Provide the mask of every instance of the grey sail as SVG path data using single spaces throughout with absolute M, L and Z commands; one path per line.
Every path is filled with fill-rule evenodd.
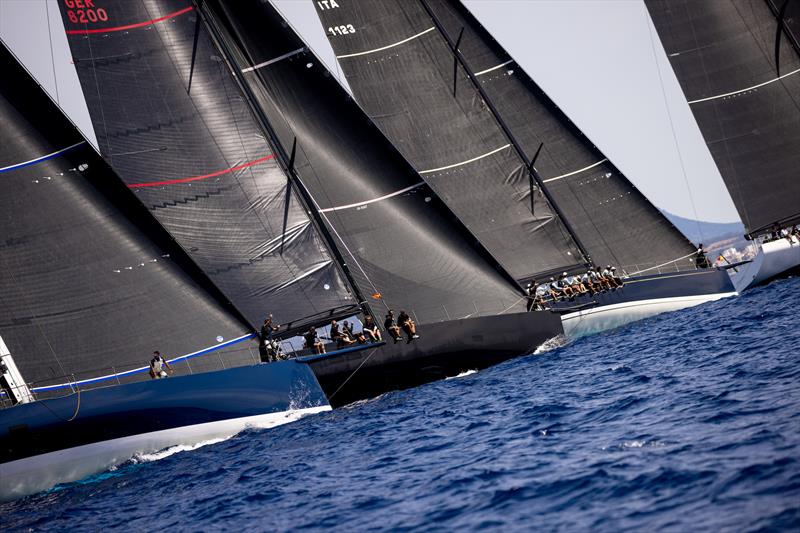
M 377 312 L 382 307 L 403 308 L 415 314 L 420 324 L 525 309 L 519 286 L 480 245 L 362 111 L 268 2 L 204 2 L 201 7 L 222 48 L 242 77 L 243 86 L 286 163 L 296 141 L 296 154 L 292 168 L 333 234 L 359 286 Z
M 531 209 L 528 180 L 522 160 L 535 158 L 535 169 L 558 210 L 592 261 L 598 264 L 614 263 L 630 271 L 676 261 L 677 268 L 693 268 L 691 244 L 627 179 L 568 118 L 459 2 L 447 0 L 410 1 L 384 0 L 370 1 L 340 0 L 314 3 L 354 95 L 387 135 L 498 258 L 520 279 L 552 268 L 578 262 L 576 250 L 552 236 L 563 234 L 563 227 L 545 203 L 537 201 Z M 525 155 L 521 158 L 508 147 L 509 138 L 499 133 L 498 120 L 504 124 Z M 495 117 L 465 71 L 467 67 L 497 112 Z M 452 47 L 457 41 L 462 61 L 456 62 Z M 480 157 L 498 148 L 498 154 Z M 453 161 L 464 164 L 448 168 Z
M 709 2 L 674 0 L 646 0 L 647 7 L 685 96 L 749 235 L 753 237 L 771 229 L 773 225 L 788 226 L 800 222 L 800 82 L 800 56 L 797 51 L 800 34 L 800 0 L 720 0 Z M 780 32 L 777 16 L 783 14 Z
M 266 140 L 256 125 L 229 69 L 214 47 L 191 2 L 184 0 L 107 0 L 95 3 L 97 16 L 91 21 L 64 3 L 60 5 L 74 61 L 97 136 L 100 152 L 135 194 L 252 324 L 257 324 L 270 311 L 280 323 L 336 308 L 356 304 L 330 254 L 301 204 L 294 198 L 285 206 L 287 180 Z
M 0 332 L 23 377 L 35 389 L 122 372 L 147 365 L 154 349 L 171 358 L 218 346 L 227 365 L 252 362 L 253 335 L 244 318 L 234 310 L 92 148 L 6 48 L 0 44 L 0 123 Z M 216 353 L 211 360 L 193 359 L 194 371 L 219 367 Z

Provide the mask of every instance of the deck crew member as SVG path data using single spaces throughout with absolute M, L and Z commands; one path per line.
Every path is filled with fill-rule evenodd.
M 380 330 L 375 323 L 371 315 L 366 315 L 362 330 L 367 337 L 370 342 L 378 342 L 382 340 L 382 336 Z
M 547 290 L 551 297 L 554 301 L 558 301 L 562 293 L 560 285 L 555 279 L 555 278 L 551 276 L 550 281 L 547 285 Z
M 314 353 L 318 354 L 322 354 L 326 353 L 325 347 L 323 343 L 319 338 L 317 334 L 315 326 L 311 326 L 307 333 L 304 335 L 305 343 L 306 348 L 312 349 Z
M 408 314 L 402 309 L 397 321 L 399 326 L 404 330 L 408 338 L 407 343 L 409 343 L 413 340 L 419 338 L 419 336 L 416 332 L 416 326 L 414 322 Z
M 280 325 L 275 325 L 273 322 L 273 315 L 269 314 L 261 328 L 261 341 L 259 345 L 259 353 L 261 361 L 266 363 L 271 362 L 277 359 L 278 352 L 280 348 L 279 344 L 273 339 L 273 335 L 280 330 Z
M 394 314 L 393 310 L 390 309 L 386 315 L 384 323 L 384 328 L 390 335 L 393 339 L 395 343 L 402 339 L 400 328 L 395 322 Z
M 587 287 L 589 291 L 593 294 L 599 293 L 599 287 L 596 287 L 592 280 L 592 279 L 588 271 L 581 274 L 581 281 L 585 287 Z
M 704 248 L 702 243 L 700 243 L 696 252 L 695 262 L 696 264 L 696 268 L 701 269 L 709 268 L 710 265 L 706 257 Z
M 353 342 L 357 342 L 363 344 L 367 342 L 363 331 L 356 333 L 354 330 L 354 324 L 349 322 L 346 319 L 343 323 L 343 333 L 350 338 Z
M 167 369 L 171 375 L 175 373 L 169 364 L 161 355 L 159 351 L 154 351 L 150 364 L 150 376 L 154 379 L 158 379 L 167 377 Z
M 566 272 L 563 272 L 561 276 L 559 286 L 562 292 L 565 296 L 570 298 L 574 296 L 575 292 L 571 286 L 567 279 L 568 277 Z
M 350 338 L 348 334 L 344 331 L 340 331 L 339 325 L 336 320 L 333 320 L 330 325 L 330 339 L 336 343 L 336 348 L 340 349 L 346 346 L 353 344 L 355 341 Z

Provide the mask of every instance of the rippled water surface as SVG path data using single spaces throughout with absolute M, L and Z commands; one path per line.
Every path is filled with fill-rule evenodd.
M 232 439 L 193 450 L 160 455 L 42 494 L 0 506 L 0 529 L 242 530 L 329 529 L 494 530 L 800 530 L 800 279 L 783 280 L 734 298 L 666 315 L 468 375 L 401 392 L 269 430 L 246 432 Z

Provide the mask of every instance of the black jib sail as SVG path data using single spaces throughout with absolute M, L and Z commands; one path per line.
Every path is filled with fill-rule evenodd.
M 800 36 L 800 0 L 723 0 L 699 2 L 690 0 L 646 0 L 645 2 L 685 96 L 746 228 L 747 234 L 753 237 L 770 230 L 775 223 L 783 228 L 800 222 L 800 54 L 797 47 Z
M 92 8 L 75 9 L 66 2 L 60 3 L 69 43 L 96 133 L 101 154 L 185 250 L 254 325 L 270 311 L 280 323 L 338 307 L 357 304 L 298 198 L 286 196 L 287 180 L 251 114 L 226 63 L 214 47 L 192 4 L 185 0 L 95 0 Z
M 362 291 L 389 307 L 412 310 L 421 323 L 525 309 L 519 288 L 399 154 L 268 2 L 205 2 L 201 4 L 222 49 L 242 75 L 244 89 L 287 166 L 291 164 L 303 190 L 307 192 L 337 240 Z
M 679 260 L 678 268 L 694 268 L 687 256 L 694 248 L 560 110 L 462 4 L 454 0 L 339 0 L 314 4 L 351 88 L 364 109 L 482 241 L 514 275 L 521 279 L 549 269 L 572 264 L 578 259 L 574 247 L 555 237 L 565 231 L 544 201 L 530 202 L 531 191 L 544 188 L 578 242 L 596 264 L 619 264 L 630 272 Z M 532 160 L 539 183 L 530 179 L 525 168 Z
M 204 350 L 218 350 L 226 365 L 254 362 L 255 345 L 245 319 L 224 302 L 220 294 L 92 148 L 6 48 L 0 45 L 0 178 L 0 333 L 25 381 L 42 390 L 61 383 L 123 373 L 147 365 L 154 349 L 171 358 Z M 212 358 L 199 358 L 190 363 L 194 371 L 222 367 L 215 353 Z

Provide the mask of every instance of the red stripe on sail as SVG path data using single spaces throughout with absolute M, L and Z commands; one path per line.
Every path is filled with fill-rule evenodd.
M 120 26 L 98 29 L 72 30 L 67 30 L 65 33 L 69 35 L 82 34 L 80 35 L 113 32 L 120 31 L 142 27 L 150 25 L 176 17 L 193 10 L 194 6 L 190 6 L 183 9 L 156 19 L 143 22 Z
M 208 174 L 177 179 L 172 180 L 158 181 L 135 184 L 128 185 L 130 189 L 149 187 L 161 186 L 198 181 L 222 175 L 242 169 L 270 160 L 274 158 L 274 155 L 270 155 L 230 168 Z

